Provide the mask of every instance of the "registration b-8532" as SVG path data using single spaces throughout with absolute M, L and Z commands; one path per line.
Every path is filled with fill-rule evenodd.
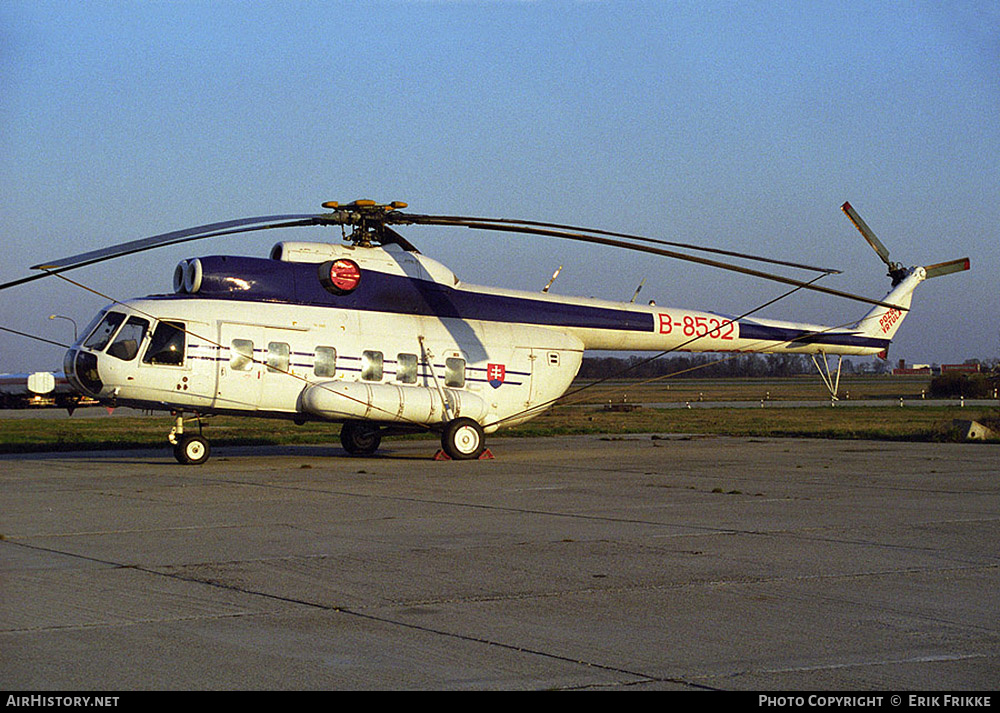
M 672 315 L 660 311 L 657 315 L 658 330 L 660 334 L 671 334 L 676 331 L 689 338 L 702 337 L 719 340 L 731 341 L 736 338 L 736 325 L 732 320 L 710 316 L 698 316 L 686 313 L 683 317 Z

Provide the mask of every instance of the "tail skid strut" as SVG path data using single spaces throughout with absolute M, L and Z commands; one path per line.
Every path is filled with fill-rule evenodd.
M 822 358 L 822 368 L 816 354 L 811 355 L 812 360 L 824 383 L 830 393 L 832 403 L 840 399 L 838 395 L 843 355 L 838 355 L 836 373 L 835 375 L 831 373 L 828 356 L 825 352 L 821 352 Z

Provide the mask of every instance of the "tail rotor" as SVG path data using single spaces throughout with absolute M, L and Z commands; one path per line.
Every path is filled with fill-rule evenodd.
M 862 235 L 888 267 L 888 274 L 892 280 L 893 287 L 895 287 L 907 277 L 915 268 L 907 268 L 901 263 L 890 261 L 888 250 L 871 229 L 858 214 L 848 201 L 840 207 Z M 970 259 L 966 257 L 924 267 L 925 275 L 924 279 L 945 275 L 970 269 Z

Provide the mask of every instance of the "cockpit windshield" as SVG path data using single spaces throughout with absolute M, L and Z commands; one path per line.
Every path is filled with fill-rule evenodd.
M 124 320 L 126 315 L 118 312 L 108 312 L 83 344 L 83 347 L 97 351 L 103 350 L 107 345 Z
M 116 337 L 106 353 L 111 356 L 127 361 L 133 360 L 138 354 L 139 348 L 145 337 L 149 324 L 148 320 L 134 316 L 129 318 Z

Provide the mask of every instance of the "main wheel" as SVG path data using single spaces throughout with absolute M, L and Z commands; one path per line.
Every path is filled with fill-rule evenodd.
M 210 448 L 206 439 L 199 435 L 183 435 L 174 446 L 174 456 L 181 464 L 190 465 L 199 465 L 207 461 L 210 455 Z
M 378 449 L 381 439 L 381 430 L 376 424 L 358 421 L 349 421 L 344 423 L 340 435 L 340 440 L 344 449 L 351 455 L 371 455 Z
M 466 417 L 460 417 L 449 422 L 445 427 L 441 438 L 442 448 L 453 460 L 477 459 L 485 451 L 485 435 L 482 427 L 475 421 Z

